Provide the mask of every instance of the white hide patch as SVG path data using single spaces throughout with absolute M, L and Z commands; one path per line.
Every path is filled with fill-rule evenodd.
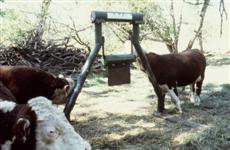
M 49 100 L 44 97 L 38 97 L 31 99 L 28 103 L 36 113 L 38 118 L 36 133 L 36 142 L 37 150 L 89 150 L 92 148 L 91 147 L 87 141 L 86 141 L 77 133 L 75 131 L 71 124 L 68 121 L 65 116 L 63 112 L 59 111 L 57 107 L 53 106 Z
M 182 111 L 180 101 L 178 97 L 173 90 L 170 90 L 168 91 L 171 96 L 175 101 L 176 102 L 176 106 L 180 113 L 182 113 Z
M 190 101 L 194 103 L 195 101 L 195 93 L 193 92 L 191 92 L 190 97 Z
M 69 89 L 69 93 L 74 87 L 74 83 L 75 83 L 73 79 L 69 77 L 66 77 L 68 78 L 64 78 L 68 81 L 69 85 L 70 88 Z
M 15 108 L 16 104 L 16 103 L 9 101 L 0 101 L 0 110 L 4 112 L 5 113 L 10 112 Z
M 8 140 L 4 142 L 6 143 L 2 144 L 1 149 L 2 150 L 10 150 L 11 148 L 12 143 L 15 141 L 16 137 L 14 136 L 12 139 L 12 141 Z
M 202 77 L 201 79 L 201 75 L 199 75 L 195 82 L 197 82 L 201 81 Z
M 176 106 L 180 113 L 182 113 L 181 104 L 180 105 L 180 100 L 177 96 L 174 91 L 169 89 L 168 85 L 164 84 L 159 86 L 161 87 L 159 88 L 161 88 L 163 92 L 168 92 L 172 98 L 174 101 L 175 99 Z
M 195 106 L 199 106 L 200 104 L 200 98 L 197 94 L 194 99 L 195 99 L 194 104 Z
M 10 150 L 11 148 L 12 141 L 8 140 L 3 144 L 2 143 L 1 150 Z
M 199 106 L 200 104 L 200 98 L 196 93 L 192 91 L 192 88 L 191 91 L 190 100 L 193 104 L 194 103 L 195 106 Z

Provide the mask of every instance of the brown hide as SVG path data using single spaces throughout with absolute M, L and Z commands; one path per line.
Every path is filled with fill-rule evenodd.
M 156 77 L 157 82 L 161 85 L 166 83 L 169 87 L 184 86 L 195 82 L 195 81 L 201 74 L 201 81 L 203 81 L 206 64 L 206 61 L 204 56 L 199 50 L 193 49 L 191 50 L 186 50 L 182 52 L 177 54 L 173 54 L 159 55 L 154 53 L 150 53 L 146 54 L 148 60 L 150 64 L 152 70 Z
M 25 103 L 30 99 L 37 96 L 44 96 L 53 101 L 53 103 L 59 104 L 64 103 L 66 102 L 69 88 L 69 84 L 66 79 L 56 77 L 53 75 L 42 70 L 34 68 L 19 66 L 0 66 L 0 80 L 5 87 L 8 88 L 16 99 L 17 103 L 21 103 L 19 104 Z
M 5 88 L 5 84 L 4 86 L 0 80 L 0 100 L 5 100 L 16 101 L 16 99 L 9 89 L 6 87 Z

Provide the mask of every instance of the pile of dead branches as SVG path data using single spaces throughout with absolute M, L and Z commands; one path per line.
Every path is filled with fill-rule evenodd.
M 68 36 L 64 37 L 46 39 L 44 37 L 44 33 L 49 34 L 50 30 L 47 30 L 50 25 L 48 19 L 53 19 L 49 17 L 49 13 L 48 13 L 51 0 L 42 0 L 41 11 L 38 15 L 38 20 L 36 24 L 35 24 L 33 28 L 26 32 L 26 37 L 20 40 L 20 42 L 16 41 L 12 42 L 14 46 L 7 47 L 3 48 L 0 47 L 0 65 L 23 65 L 27 66 L 40 68 L 47 71 L 52 71 L 53 73 L 57 72 L 61 72 L 66 74 L 79 73 L 82 67 L 86 60 L 88 53 L 90 49 L 88 42 L 83 42 L 78 33 L 92 27 L 90 26 L 81 30 L 77 30 L 73 20 L 73 27 L 65 24 L 65 28 L 69 29 L 66 31 Z M 93 65 L 92 71 L 96 71 L 102 69 L 102 68 L 97 58 Z M 76 43 L 88 49 L 80 48 L 75 47 Z M 63 30 L 59 32 L 64 32 Z
M 20 47 L 20 46 L 1 49 L 0 50 L 0 65 L 23 65 L 32 67 L 36 67 L 40 68 L 44 70 L 61 70 L 68 74 L 75 73 L 79 73 L 81 69 L 81 68 L 86 60 L 88 53 L 86 50 L 73 47 L 67 47 L 59 46 L 51 45 L 53 46 L 47 45 L 45 46 L 40 46 L 36 48 L 38 49 L 33 49 L 30 47 Z M 96 71 L 100 70 L 101 66 L 98 60 L 96 60 L 93 66 L 93 70 Z

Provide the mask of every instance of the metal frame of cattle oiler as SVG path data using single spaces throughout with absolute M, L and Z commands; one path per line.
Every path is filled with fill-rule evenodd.
M 139 13 L 116 12 L 109 12 L 93 11 L 91 14 L 91 19 L 95 26 L 95 43 L 94 47 L 90 52 L 88 57 L 74 86 L 70 93 L 69 98 L 67 102 L 65 107 L 64 112 L 67 118 L 70 119 L 70 114 L 73 108 L 81 90 L 92 65 L 94 61 L 96 56 L 103 45 L 104 39 L 103 41 L 102 30 L 102 23 L 105 22 L 126 22 L 132 24 L 133 27 L 131 40 L 133 45 L 134 45 L 136 52 L 142 62 L 142 64 L 154 88 L 154 90 L 158 98 L 158 106 L 157 111 L 159 112 L 163 112 L 164 108 L 164 99 L 161 90 L 158 85 L 155 76 L 152 71 L 150 67 L 149 63 L 147 59 L 139 42 L 139 25 L 143 23 L 143 15 Z

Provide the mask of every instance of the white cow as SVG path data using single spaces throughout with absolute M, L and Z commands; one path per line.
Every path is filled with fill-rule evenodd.
M 51 101 L 50 101 L 44 97 L 37 97 L 28 101 L 27 107 L 31 108 L 35 113 L 37 118 L 36 122 L 35 137 L 33 142 L 35 142 L 35 150 L 91 150 L 91 148 L 90 144 L 86 141 L 77 133 L 75 131 L 71 124 L 69 123 L 64 114 L 62 111 L 58 110 L 58 108 L 52 105 Z M 14 103 L 15 102 L 9 102 L 5 101 L 4 103 L 0 101 L 0 105 L 2 108 L 2 114 L 6 112 L 15 112 L 14 107 L 19 106 Z M 0 145 L 1 149 L 7 150 L 11 150 L 12 147 L 14 147 L 15 138 L 16 139 L 14 135 L 11 140 L 7 140 L 4 144 Z M 28 142 L 24 141 L 25 142 L 20 144 L 22 145 L 27 143 Z M 6 108 L 4 109 L 3 110 L 5 104 Z M 26 148 L 25 144 L 23 147 Z M 28 140 L 29 142 L 29 137 Z

